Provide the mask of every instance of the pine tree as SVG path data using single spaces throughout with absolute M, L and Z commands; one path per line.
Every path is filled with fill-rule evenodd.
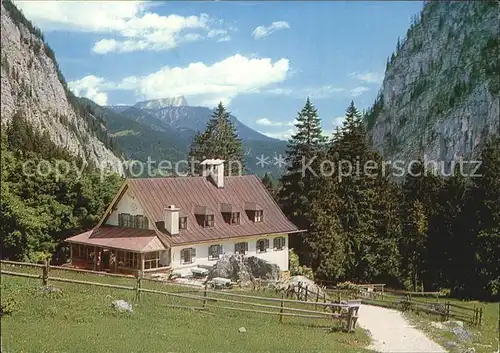
M 475 272 L 475 277 L 477 281 L 476 295 L 479 293 L 484 297 L 500 298 L 500 262 L 497 260 L 500 259 L 500 146 L 500 137 L 490 138 L 484 147 L 481 156 L 481 165 L 477 172 L 478 176 L 471 176 L 472 184 L 468 205 L 472 206 L 475 210 L 469 219 L 475 226 L 470 230 L 474 236 L 474 243 L 476 251 L 475 256 L 477 262 Z
M 277 195 L 277 189 L 276 180 L 273 179 L 270 174 L 266 172 L 264 176 L 262 178 L 262 182 L 270 194 L 276 199 Z
M 282 185 L 278 197 L 280 203 L 286 215 L 301 229 L 308 229 L 311 224 L 310 211 L 315 199 L 317 195 L 315 186 L 320 172 L 319 168 L 325 148 L 326 140 L 323 134 L 320 120 L 317 110 L 311 102 L 309 98 L 307 98 L 305 105 L 300 112 L 298 112 L 296 127 L 297 131 L 290 139 L 287 147 L 286 156 L 288 167 L 286 172 L 280 180 Z M 291 242 L 292 247 L 296 250 L 298 255 L 304 258 L 303 240 L 296 237 Z
M 208 122 L 204 132 L 196 134 L 190 147 L 189 157 L 192 164 L 191 171 L 194 171 L 195 175 L 199 175 L 201 168 L 200 163 L 206 159 L 224 159 L 225 175 L 237 175 L 244 172 L 244 157 L 242 143 L 230 118 L 230 114 L 220 102 Z

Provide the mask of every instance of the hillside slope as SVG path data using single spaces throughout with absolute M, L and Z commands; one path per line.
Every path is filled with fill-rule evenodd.
M 418 157 L 447 162 L 461 158 L 475 158 L 488 136 L 498 134 L 500 129 L 499 114 L 500 69 L 499 62 L 499 23 L 498 19 L 499 7 L 495 2 L 442 2 L 434 1 L 425 3 L 420 19 L 414 20 L 404 39 L 388 62 L 384 80 L 377 100 L 366 116 L 370 138 L 373 146 L 389 160 L 411 160 Z
M 121 174 L 123 170 L 119 156 L 120 151 L 108 134 L 104 122 L 93 115 L 78 103 L 78 99 L 67 89 L 65 81 L 59 69 L 53 52 L 44 41 L 42 33 L 31 24 L 9 0 L 4 0 L 1 7 L 1 121 L 2 125 L 6 125 L 17 116 L 23 116 L 32 126 L 41 131 L 47 131 L 51 140 L 58 146 L 62 147 L 74 155 L 78 156 L 91 165 L 99 168 L 110 169 Z

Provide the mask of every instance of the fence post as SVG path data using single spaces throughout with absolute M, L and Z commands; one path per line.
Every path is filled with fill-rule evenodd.
M 323 295 L 323 303 L 326 304 L 326 292 L 324 292 Z M 323 306 L 324 311 L 326 311 L 326 305 Z
M 347 332 L 352 332 L 353 313 L 353 307 L 349 307 L 348 311 L 347 324 Z
M 308 285 L 306 285 L 305 290 L 305 299 L 304 299 L 307 303 L 308 297 Z
M 141 287 L 142 275 L 143 275 L 141 270 L 138 270 L 137 274 L 136 291 L 136 301 L 140 301 L 141 293 L 140 294 Z
M 446 305 L 446 320 L 447 322 L 450 318 L 450 303 L 448 300 L 445 305 Z
M 204 309 L 206 308 L 207 298 L 207 288 L 208 284 L 209 283 L 205 282 L 204 293 L 203 305 L 202 305 Z
M 47 258 L 45 261 L 44 259 L 44 264 L 42 278 L 42 282 L 43 286 L 47 286 L 48 285 L 49 269 L 49 261 Z
M 284 311 L 284 293 L 282 293 L 281 301 L 281 305 L 279 306 L 281 306 L 280 311 L 279 322 L 282 323 L 283 321 L 283 315 L 282 315 Z
M 483 309 L 482 306 L 479 310 L 479 319 L 478 326 L 481 326 L 482 324 Z
M 318 287 L 316 294 L 316 300 L 315 309 L 317 308 L 317 304 L 319 300 L 319 289 Z
M 298 282 L 298 287 L 296 295 L 297 293 L 297 300 L 300 300 L 300 294 L 301 286 L 301 282 Z

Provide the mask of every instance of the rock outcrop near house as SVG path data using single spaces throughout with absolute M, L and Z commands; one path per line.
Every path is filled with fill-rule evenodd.
M 414 18 L 404 40 L 398 41 L 397 50 L 388 61 L 384 81 L 376 102 L 366 115 L 369 137 L 374 147 L 388 160 L 410 160 L 420 157 L 428 160 L 443 161 L 448 165 L 459 158 L 470 159 L 477 157 L 488 136 L 499 134 L 500 127 L 499 108 L 500 75 L 499 56 L 499 2 L 451 2 L 432 1 L 425 4 L 419 18 Z
M 79 103 L 77 98 L 68 90 L 63 76 L 59 69 L 52 50 L 44 41 L 43 35 L 39 29 L 35 28 L 9 0 L 3 0 L 1 8 L 1 122 L 4 127 L 18 116 L 22 116 L 32 125 L 41 132 L 48 132 L 50 138 L 56 145 L 64 148 L 72 154 L 79 157 L 92 166 L 117 172 L 123 175 L 123 169 L 118 150 L 109 136 L 103 121 Z

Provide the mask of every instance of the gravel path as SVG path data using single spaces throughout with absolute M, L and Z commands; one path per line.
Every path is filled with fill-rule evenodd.
M 447 351 L 429 338 L 422 332 L 415 328 L 403 317 L 402 313 L 396 310 L 374 306 L 362 305 L 359 310 L 359 316 L 358 323 L 361 328 L 368 330 L 372 339 L 372 343 L 366 348 L 383 353 L 446 353 Z

